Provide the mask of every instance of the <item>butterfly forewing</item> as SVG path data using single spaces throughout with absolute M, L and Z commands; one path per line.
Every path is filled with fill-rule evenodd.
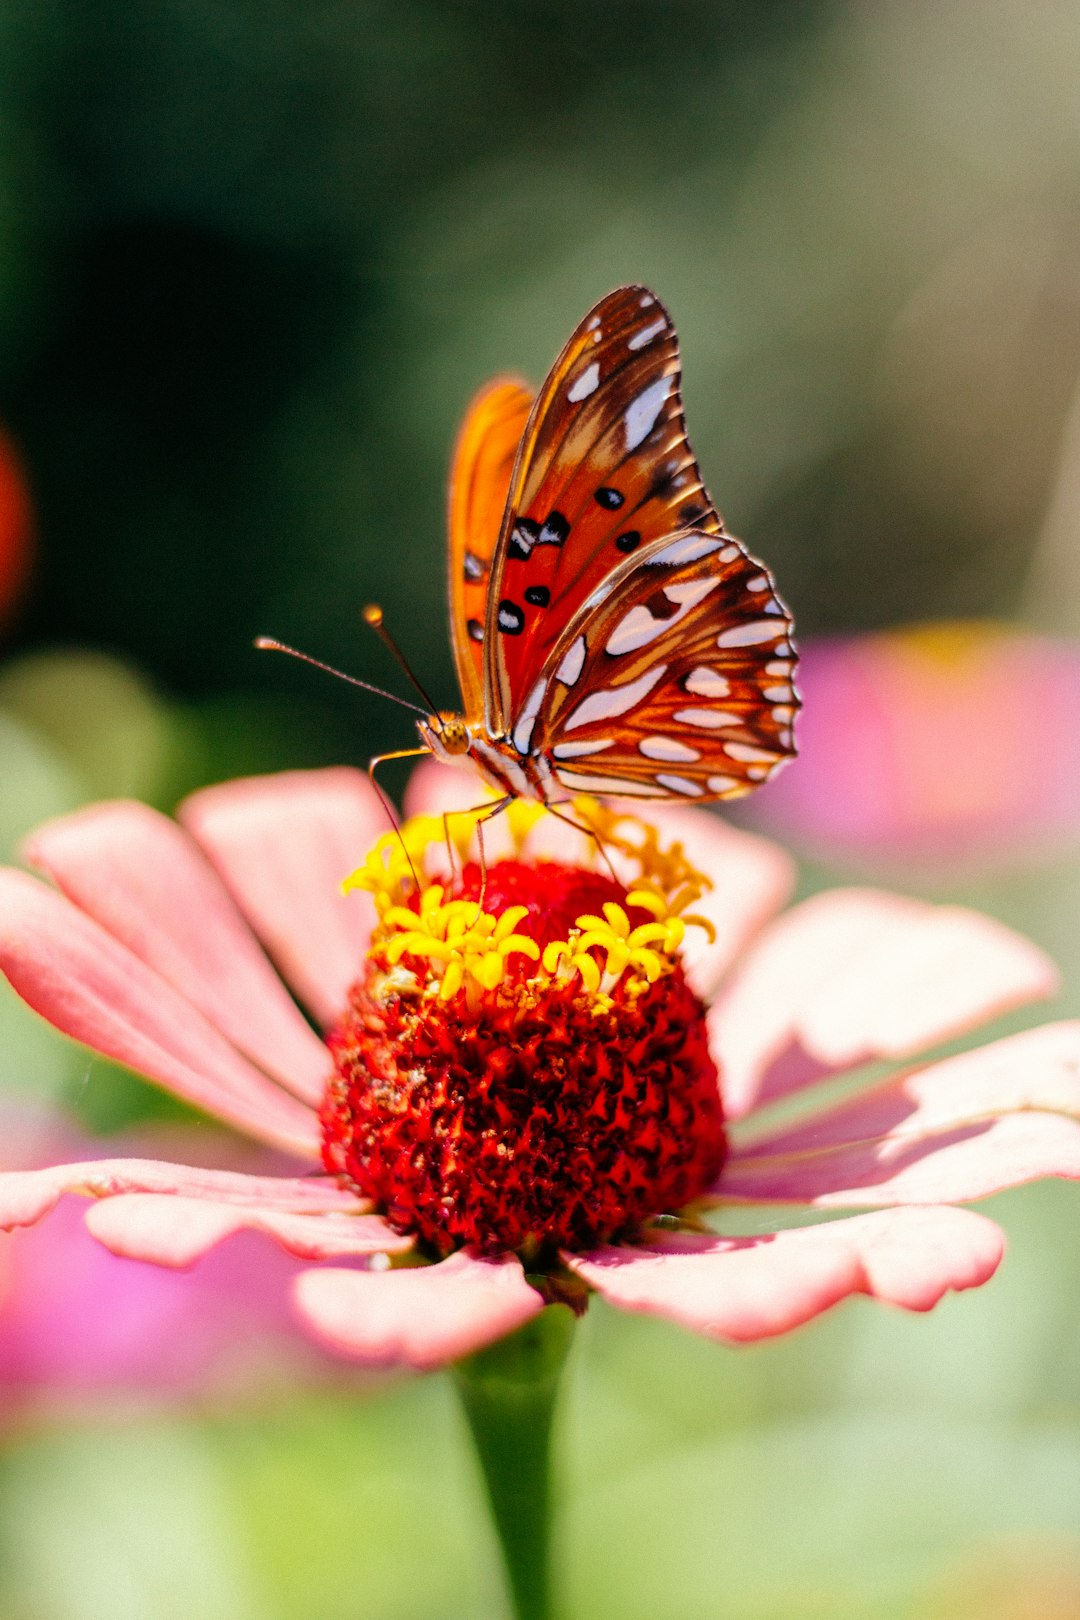
M 526 712 L 514 740 L 547 757 L 557 780 L 566 791 L 690 799 L 734 798 L 752 790 L 794 754 L 792 728 L 798 701 L 793 682 L 795 655 L 790 640 L 791 620 L 766 570 L 729 536 L 693 531 L 674 534 L 625 563 L 565 630 L 539 688 L 534 721 Z
M 449 545 L 448 578 L 452 643 L 464 710 L 469 719 L 479 719 L 483 712 L 483 645 L 485 613 L 492 559 L 498 541 L 517 450 L 532 406 L 533 391 L 514 378 L 496 378 L 479 391 L 470 403 L 457 438 L 449 481 L 448 520 Z
M 498 736 L 516 725 L 563 630 L 616 569 L 655 541 L 692 526 L 706 533 L 722 534 L 722 524 L 709 499 L 688 442 L 681 405 L 678 346 L 673 324 L 659 301 L 645 288 L 634 286 L 613 291 L 584 318 L 556 362 L 534 404 L 519 447 L 490 576 L 483 648 L 485 715 L 488 732 Z

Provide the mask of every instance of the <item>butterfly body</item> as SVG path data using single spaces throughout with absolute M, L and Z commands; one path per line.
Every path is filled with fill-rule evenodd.
M 471 763 L 500 794 L 559 804 L 580 793 L 686 800 L 731 799 L 749 791 L 794 755 L 792 725 L 798 705 L 790 617 L 767 572 L 723 528 L 688 444 L 680 397 L 677 339 L 668 314 L 646 288 L 625 286 L 606 296 L 580 323 L 536 396 L 514 379 L 496 379 L 473 400 L 457 443 L 450 487 L 450 598 L 452 635 L 464 712 L 432 716 L 419 724 L 422 743 L 441 760 Z

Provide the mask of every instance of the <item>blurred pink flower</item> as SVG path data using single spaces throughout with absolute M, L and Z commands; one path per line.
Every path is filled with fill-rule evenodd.
M 320 1118 L 332 1065 L 325 1045 L 298 1011 L 255 936 L 315 1019 L 327 1026 L 342 1016 L 368 944 L 372 917 L 366 897 L 340 894 L 340 881 L 385 825 L 363 775 L 343 769 L 233 782 L 198 794 L 181 809 L 183 828 L 137 803 L 102 804 L 42 827 L 27 854 L 57 889 L 13 869 L 0 873 L 0 964 L 19 994 L 65 1033 L 147 1075 L 242 1131 L 295 1157 L 296 1174 L 259 1175 L 144 1160 L 107 1160 L 0 1176 L 0 1225 L 33 1225 L 69 1190 L 95 1196 L 86 1224 L 114 1254 L 171 1267 L 189 1265 L 238 1232 L 258 1232 L 309 1263 L 292 1284 L 297 1311 L 315 1337 L 366 1364 L 429 1368 L 458 1359 L 523 1324 L 545 1304 L 513 1253 L 486 1257 L 462 1247 L 437 1263 L 394 1265 L 414 1244 L 347 1185 L 322 1172 Z M 654 818 L 715 884 L 699 906 L 715 924 L 715 940 L 691 931 L 682 959 L 691 986 L 712 1005 L 707 1023 L 731 1132 L 730 1148 L 705 1202 L 864 1212 L 749 1238 L 685 1229 L 563 1254 L 563 1266 L 616 1306 L 667 1317 L 720 1340 L 745 1341 L 787 1331 L 853 1293 L 924 1311 L 948 1291 L 986 1282 L 1000 1261 L 1004 1236 L 985 1216 L 951 1206 L 1042 1175 L 1080 1177 L 1080 1025 L 1060 1022 L 897 1074 L 840 1101 L 822 1102 L 782 1125 L 758 1120 L 765 1105 L 870 1061 L 904 1059 L 1054 990 L 1055 972 L 1040 950 L 986 917 L 858 888 L 822 894 L 773 919 L 793 875 L 782 851 L 705 813 L 672 808 Z M 412 809 L 434 811 L 457 791 L 458 777 L 427 766 L 413 778 Z M 546 817 L 539 834 L 559 842 L 567 833 Z
M 820 859 L 849 864 L 904 863 L 954 874 L 1052 854 L 1080 840 L 1080 648 L 987 622 L 954 622 L 813 642 L 803 648 L 799 681 L 806 701 L 798 729 L 799 758 L 748 806 L 746 818 Z
M 281 1251 L 248 1239 L 211 1253 L 192 1278 L 119 1258 L 91 1239 L 77 1204 L 65 1200 L 52 1219 L 0 1251 L 0 1420 L 62 1402 L 250 1396 L 253 1389 L 271 1387 L 299 1376 L 327 1375 L 331 1367 L 298 1333 L 287 1304 L 287 1290 L 299 1264 Z M 7 1169 L 45 1163 L 58 1154 L 84 1153 L 100 1145 L 76 1137 L 54 1116 L 31 1111 L 21 1102 L 3 1110 L 3 1163 Z M 196 1135 L 190 1128 L 155 1131 L 154 1146 L 181 1152 L 192 1149 Z M 198 1134 L 204 1153 L 211 1148 L 205 1129 Z

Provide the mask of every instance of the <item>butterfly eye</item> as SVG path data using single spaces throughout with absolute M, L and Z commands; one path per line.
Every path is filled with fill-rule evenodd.
M 463 718 L 459 715 L 443 713 L 439 717 L 439 741 L 447 754 L 458 755 L 467 753 L 469 748 L 469 734 Z

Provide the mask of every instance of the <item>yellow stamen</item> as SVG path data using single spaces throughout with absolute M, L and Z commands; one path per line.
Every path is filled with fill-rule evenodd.
M 687 926 L 697 926 L 716 939 L 710 920 L 687 910 L 712 885 L 688 860 L 680 842 L 662 850 L 656 830 L 635 817 L 611 810 L 594 800 L 574 801 L 578 817 L 637 870 L 624 904 L 603 901 L 601 913 L 579 915 L 569 938 L 540 947 L 529 931 L 528 907 L 515 904 L 499 915 L 484 911 L 476 900 L 448 899 L 445 883 L 431 880 L 426 865 L 432 850 L 445 849 L 447 830 L 461 863 L 468 859 L 483 810 L 409 818 L 398 832 L 384 834 L 341 888 L 372 894 L 378 919 L 370 951 L 401 993 L 434 995 L 446 1001 L 463 992 L 472 1011 L 478 1010 L 485 997 L 532 995 L 546 982 L 577 980 L 597 1012 L 612 1007 L 610 992 L 620 981 L 634 995 L 674 968 Z M 510 832 L 518 853 L 546 809 L 521 799 L 507 809 Z M 528 979 L 507 972 L 514 956 L 536 963 L 536 972 Z M 628 908 L 646 912 L 650 921 L 632 927 Z

